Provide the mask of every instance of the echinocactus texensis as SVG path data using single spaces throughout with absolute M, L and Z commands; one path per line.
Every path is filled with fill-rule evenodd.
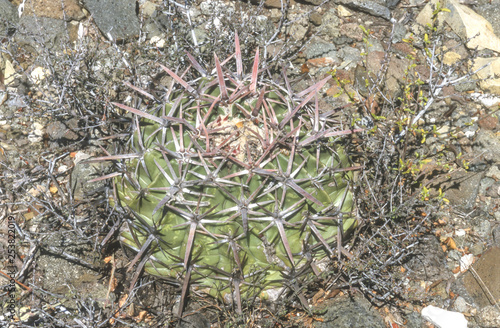
M 124 172 L 115 172 L 116 202 L 130 210 L 131 217 L 121 234 L 123 243 L 138 253 L 133 263 L 139 263 L 150 274 L 178 281 L 182 287 L 181 305 L 185 300 L 189 286 L 226 300 L 234 300 L 240 313 L 242 299 L 270 297 L 280 291 L 290 290 L 297 293 L 303 305 L 307 302 L 300 291 L 300 277 L 308 272 L 320 273 L 316 261 L 336 255 L 338 228 L 345 231 L 355 226 L 356 221 L 351 214 L 353 207 L 352 196 L 348 186 L 351 167 L 347 157 L 334 138 L 354 131 L 344 130 L 334 117 L 335 111 L 319 111 L 317 93 L 327 83 L 327 78 L 299 93 L 294 93 L 285 74 L 282 85 L 259 77 L 259 53 L 257 49 L 251 73 L 244 74 L 239 43 L 236 35 L 235 52 L 236 72 L 230 72 L 215 54 L 215 69 L 211 75 L 188 53 L 190 64 L 202 77 L 190 82 L 162 65 L 173 80 L 173 87 L 166 96 L 167 102 L 158 109 L 150 111 L 135 109 L 119 103 L 114 105 L 135 115 L 135 131 L 130 138 L 131 153 L 97 158 L 93 160 L 126 160 Z M 131 87 L 145 96 L 153 97 L 139 88 Z

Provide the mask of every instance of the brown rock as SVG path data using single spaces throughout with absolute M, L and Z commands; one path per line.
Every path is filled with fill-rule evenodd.
M 47 126 L 46 131 L 48 135 L 51 140 L 76 140 L 80 137 L 77 132 L 78 130 L 78 119 L 72 119 L 64 123 L 56 121 L 51 123 Z
M 385 90 L 388 96 L 392 97 L 399 93 L 401 89 L 399 85 L 404 83 L 405 71 L 409 65 L 409 61 L 405 58 L 401 59 L 393 56 L 390 61 L 388 65 L 386 78 L 385 83 Z
M 400 82 L 400 83 L 404 81 L 405 73 L 406 70 L 410 64 L 410 62 L 405 58 L 401 59 L 396 57 L 393 57 L 389 63 L 387 73 L 388 76 L 392 76 Z
M 74 42 L 74 41 L 78 40 L 79 35 L 78 37 L 79 24 L 81 24 L 76 21 L 72 21 L 68 23 L 68 34 L 70 42 Z
M 69 21 L 74 20 L 81 20 L 86 17 L 84 13 L 77 0 L 27 0 L 25 3 L 25 9 L 23 15 L 43 17 L 58 19 Z
M 350 38 L 354 39 L 358 41 L 362 41 L 363 39 L 363 32 L 357 23 L 349 23 L 341 25 L 340 30 L 341 35 L 344 35 Z
M 415 55 L 416 53 L 415 49 L 409 43 L 405 42 L 399 42 L 392 45 L 392 49 L 401 55 L 405 57 L 408 55 Z
M 447 49 L 451 50 L 456 53 L 460 55 L 461 58 L 466 58 L 470 55 L 469 54 L 465 46 L 462 44 L 453 39 L 448 39 L 450 40 L 446 40 L 443 45 Z
M 332 97 L 330 96 L 334 96 L 338 95 L 342 93 L 342 88 L 339 86 L 333 86 L 326 90 L 326 95 Z
M 426 81 L 430 78 L 430 72 L 429 67 L 428 67 L 425 65 L 418 65 L 415 67 L 415 71 L 419 74 L 421 80 Z
M 335 76 L 338 80 L 346 83 L 350 83 L 354 78 L 354 71 L 352 70 L 337 69 L 335 72 Z M 328 83 L 332 85 L 336 85 L 338 83 L 333 79 L 329 80 Z
M 282 2 L 280 1 L 282 0 L 266 0 L 264 4 L 266 7 L 271 8 L 276 8 L 281 9 Z M 254 4 L 259 4 L 260 2 L 261 1 L 254 0 L 250 1 Z M 295 4 L 295 1 L 293 0 L 290 1 L 290 6 Z
M 373 77 L 363 66 L 359 65 L 358 65 L 355 70 L 355 75 L 354 84 L 359 93 L 364 97 L 367 97 L 368 95 L 369 88 L 373 85 L 372 80 L 373 82 Z
M 445 86 L 447 87 L 443 87 L 442 92 L 442 96 L 445 97 L 449 97 L 455 93 L 455 90 L 453 86 Z
M 376 74 L 381 70 L 382 64 L 385 59 L 385 53 L 382 51 L 371 51 L 367 56 L 366 60 L 367 68 L 368 72 Z
M 493 247 L 485 252 L 478 261 L 472 266 L 475 270 L 475 274 L 473 274 L 470 269 L 464 276 L 463 283 L 469 294 L 481 308 L 494 304 L 491 302 L 500 298 L 500 248 L 496 247 Z M 485 288 L 487 288 L 492 295 L 494 299 L 490 300 L 491 296 L 486 295 Z M 478 276 L 483 281 L 478 283 Z
M 488 115 L 483 117 L 478 120 L 478 125 L 482 128 L 488 130 L 494 130 L 496 127 L 498 123 L 498 118 L 490 115 Z
M 322 23 L 322 15 L 320 13 L 316 12 L 315 12 L 310 15 L 309 20 L 316 26 L 320 26 Z
M 475 204 L 476 199 L 480 182 L 483 176 L 482 171 L 481 173 L 473 172 L 456 171 L 451 174 L 449 179 L 437 185 L 446 193 L 446 197 L 450 202 L 450 204 L 466 209 L 471 209 Z
M 335 60 L 333 58 L 327 57 L 323 57 L 325 58 L 317 58 L 309 59 L 307 62 L 308 67 L 326 67 L 331 66 L 335 64 Z

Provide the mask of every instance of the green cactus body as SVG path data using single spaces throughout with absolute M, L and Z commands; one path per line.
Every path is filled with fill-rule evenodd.
M 241 73 L 223 73 L 218 60 L 215 78 L 201 78 L 195 88 L 167 69 L 168 73 L 183 87 L 170 95 L 171 101 L 158 112 L 147 113 L 121 105 L 117 105 L 138 115 L 137 128 L 131 139 L 131 147 L 137 151 L 126 164 L 127 172 L 114 179 L 119 203 L 133 212 L 126 228 L 122 230 L 121 239 L 128 246 L 147 257 L 144 268 L 150 274 L 180 281 L 186 291 L 189 284 L 216 297 L 236 298 L 241 310 L 241 299 L 257 296 L 265 299 L 271 290 L 281 289 L 296 272 L 306 272 L 317 261 L 336 254 L 333 250 L 340 221 L 345 232 L 357 224 L 351 214 L 353 207 L 352 196 L 348 189 L 350 163 L 344 151 L 329 140 L 334 136 L 349 133 L 340 130 L 328 113 L 320 113 L 318 107 L 309 105 L 309 101 L 325 83 L 326 79 L 297 96 L 292 95 L 290 90 L 270 82 L 257 82 L 258 52 L 252 73 L 247 78 Z M 236 56 L 237 63 L 241 68 L 241 58 Z

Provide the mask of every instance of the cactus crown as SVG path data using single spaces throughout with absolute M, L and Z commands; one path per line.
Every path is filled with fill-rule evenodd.
M 184 304 L 189 286 L 235 303 L 240 313 L 243 299 L 272 297 L 278 291 L 294 291 L 303 304 L 308 305 L 300 290 L 300 279 L 308 272 L 319 274 L 317 263 L 336 254 L 333 250 L 340 227 L 345 232 L 357 223 L 352 216 L 352 196 L 348 187 L 350 166 L 347 155 L 331 139 L 353 131 L 342 131 L 333 111 L 323 112 L 319 110 L 317 94 L 329 78 L 324 79 L 302 92 L 294 93 L 285 74 L 282 85 L 259 77 L 259 50 L 257 49 L 251 73 L 244 74 L 239 41 L 236 34 L 234 55 L 221 63 L 216 55 L 214 73 L 207 72 L 189 53 L 187 58 L 202 78 L 188 82 L 166 67 L 162 67 L 180 88 L 171 87 L 165 104 L 155 110 L 147 112 L 120 104 L 115 105 L 135 115 L 135 131 L 130 139 L 130 147 L 135 153 L 102 157 L 94 160 L 126 160 L 123 171 L 110 175 L 115 177 L 117 203 L 127 207 L 132 214 L 120 236 L 124 244 L 137 251 L 133 264 L 139 263 L 148 273 L 177 281 L 182 287 L 181 304 Z M 230 71 L 223 66 L 233 56 L 236 62 L 236 72 Z M 155 98 L 144 90 L 130 86 L 145 96 Z

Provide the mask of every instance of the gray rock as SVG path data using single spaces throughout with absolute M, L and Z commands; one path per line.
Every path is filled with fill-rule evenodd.
M 474 232 L 484 239 L 486 239 L 490 236 L 491 230 L 491 223 L 487 220 L 488 219 L 483 217 L 479 217 L 475 220 L 474 225 Z
M 361 55 L 361 51 L 359 49 L 347 46 L 342 48 L 338 51 L 339 56 L 346 62 L 350 62 L 351 63 L 349 66 L 353 67 L 357 65 L 357 63 L 361 61 L 362 59 Z
M 335 9 L 330 9 L 330 10 L 326 12 L 323 16 L 322 21 L 322 30 L 325 34 L 331 38 L 338 38 L 340 35 L 340 28 L 339 28 L 341 21 L 339 17 L 338 18 L 337 13 Z
M 307 59 L 318 58 L 329 57 L 336 58 L 338 54 L 337 55 L 336 46 L 332 43 L 321 42 L 317 42 L 312 44 L 305 50 L 306 57 Z
M 379 4 L 373 1 L 365 0 L 341 0 L 338 2 L 349 8 L 367 13 L 374 16 L 381 17 L 387 20 L 391 20 L 391 13 L 389 9 L 384 5 Z
M 6 36 L 9 32 L 10 29 L 14 29 L 19 20 L 18 14 L 15 6 L 7 0 L 0 0 L 0 36 Z
M 488 306 L 484 308 L 478 313 L 477 320 L 480 325 L 485 328 L 496 328 L 500 327 L 500 311 L 494 306 Z
M 191 315 L 187 316 L 181 320 L 178 326 L 180 328 L 209 328 L 211 327 L 210 322 L 207 318 L 203 316 L 199 313 L 196 313 Z
M 454 311 L 462 313 L 467 312 L 467 303 L 463 297 L 459 296 L 458 296 L 455 301 L 453 305 L 453 309 Z
M 452 250 L 448 251 L 448 259 L 454 260 L 455 261 L 459 261 L 462 255 L 458 250 L 450 249 Z
M 372 81 L 374 77 L 373 74 L 369 74 L 369 72 L 361 65 L 357 65 L 355 70 L 354 79 L 354 85 L 356 89 L 363 97 L 367 97 L 368 96 L 369 90 L 373 85 Z
M 108 32 L 114 40 L 121 41 L 138 36 L 140 31 L 140 26 L 138 18 L 136 14 L 136 0 L 130 0 L 106 1 L 92 0 L 85 0 L 84 3 L 86 8 L 90 12 L 102 34 L 108 38 Z
M 424 321 L 421 315 L 417 312 L 412 312 L 405 318 L 407 319 L 406 328 L 419 328 L 423 327 L 424 323 Z
M 493 2 L 489 0 L 479 0 L 475 2 L 474 9 L 478 14 L 482 16 L 491 24 L 496 35 L 500 35 L 500 7 L 497 2 Z
M 74 199 L 77 201 L 84 200 L 87 194 L 91 193 L 95 190 L 104 186 L 105 182 L 103 181 L 88 183 L 89 180 L 96 178 L 102 175 L 92 164 L 88 164 L 83 162 L 78 162 L 72 170 L 70 183 L 73 194 Z
M 157 11 L 155 11 L 151 17 L 152 20 L 156 26 L 160 31 L 165 32 L 169 30 L 171 22 L 170 23 L 170 18 L 166 15 Z
M 480 183 L 479 192 L 480 195 L 485 195 L 488 190 L 492 187 L 495 182 L 494 178 L 486 177 L 482 179 Z
M 319 328 L 327 328 L 331 327 L 342 328 L 349 328 L 353 327 L 362 328 L 385 327 L 384 321 L 380 315 L 371 305 L 367 300 L 359 296 L 351 298 L 347 296 L 345 296 L 334 299 L 326 305 L 327 310 L 326 314 L 322 317 L 323 321 L 315 323 L 314 327 Z
M 291 25 L 290 30 L 290 35 L 292 39 L 297 40 L 303 40 L 305 37 L 308 31 L 305 25 L 303 25 L 300 21 Z
M 316 26 L 320 26 L 322 22 L 322 16 L 321 14 L 317 12 L 313 12 L 309 17 L 309 20 Z
M 489 168 L 487 172 L 485 173 L 486 177 L 491 178 L 495 181 L 500 180 L 500 171 L 497 165 L 493 165 L 493 166 Z
M 500 225 L 497 225 L 492 231 L 493 241 L 495 245 L 495 246 L 500 247 Z
M 381 5 L 392 9 L 393 8 L 401 1 L 399 0 L 371 0 L 374 2 Z
M 50 139 L 56 141 L 60 141 L 75 140 L 79 139 L 78 128 L 78 119 L 72 119 L 64 123 L 57 121 L 51 123 L 46 127 L 46 131 Z
M 469 249 L 470 253 L 476 256 L 477 256 L 481 255 L 484 251 L 484 247 L 482 243 L 483 242 L 476 242 L 472 244 Z
M 203 29 L 199 28 L 195 28 L 194 31 L 196 38 L 199 43 L 202 43 L 208 39 L 208 35 L 206 31 Z
M 391 9 L 395 8 L 398 4 L 401 1 L 399 0 L 385 0 L 385 6 Z
M 457 85 L 454 85 L 455 90 L 460 93 L 462 92 L 473 91 L 476 89 L 476 82 L 467 82 L 466 80 L 466 82 L 455 84 Z
M 384 52 L 385 50 L 382 44 L 379 40 L 374 38 L 370 36 L 369 40 L 368 41 L 370 45 L 368 48 L 368 53 L 370 53 L 376 51 Z
M 460 128 L 462 132 L 467 133 L 474 133 L 478 130 L 478 126 L 477 121 L 472 122 L 472 121 L 469 115 L 464 115 L 461 117 L 453 123 L 456 126 Z
M 154 37 L 160 37 L 162 34 L 162 32 L 155 21 L 151 19 L 147 19 L 149 20 L 144 25 L 144 30 L 147 34 L 147 36 L 149 40 Z
M 22 44 L 26 44 L 30 45 L 36 49 L 43 47 L 51 48 L 52 47 L 59 47 L 69 41 L 66 27 L 66 23 L 62 20 L 52 18 L 23 15 L 19 22 L 19 29 L 15 40 Z
M 441 186 L 442 190 L 446 193 L 446 197 L 450 202 L 450 204 L 460 206 L 467 210 L 472 208 L 475 204 L 476 198 L 478 194 L 480 182 L 483 176 L 482 172 L 477 173 L 475 172 L 470 172 L 458 171 L 451 175 L 450 179 L 442 183 Z
M 333 43 L 338 46 L 349 44 L 353 43 L 354 41 L 353 39 L 346 36 L 342 36 L 338 37 L 332 38 Z
M 320 5 L 323 1 L 324 0 L 302 0 L 306 3 L 311 4 L 316 6 Z
M 474 153 L 481 154 L 484 158 L 484 160 L 490 163 L 500 163 L 500 136 L 489 130 L 481 129 L 478 134 L 474 142 L 473 149 Z
M 451 277 L 451 273 L 447 269 L 445 265 L 446 263 L 446 257 L 436 237 L 432 236 L 428 236 L 421 238 L 420 243 L 416 248 L 414 254 L 416 255 L 410 259 L 408 265 L 410 272 L 410 277 L 421 280 L 434 281 L 441 279 L 448 279 Z
M 402 41 L 408 31 L 405 25 L 401 23 L 396 23 L 394 27 L 394 33 L 392 41 L 392 43 L 397 43 Z

